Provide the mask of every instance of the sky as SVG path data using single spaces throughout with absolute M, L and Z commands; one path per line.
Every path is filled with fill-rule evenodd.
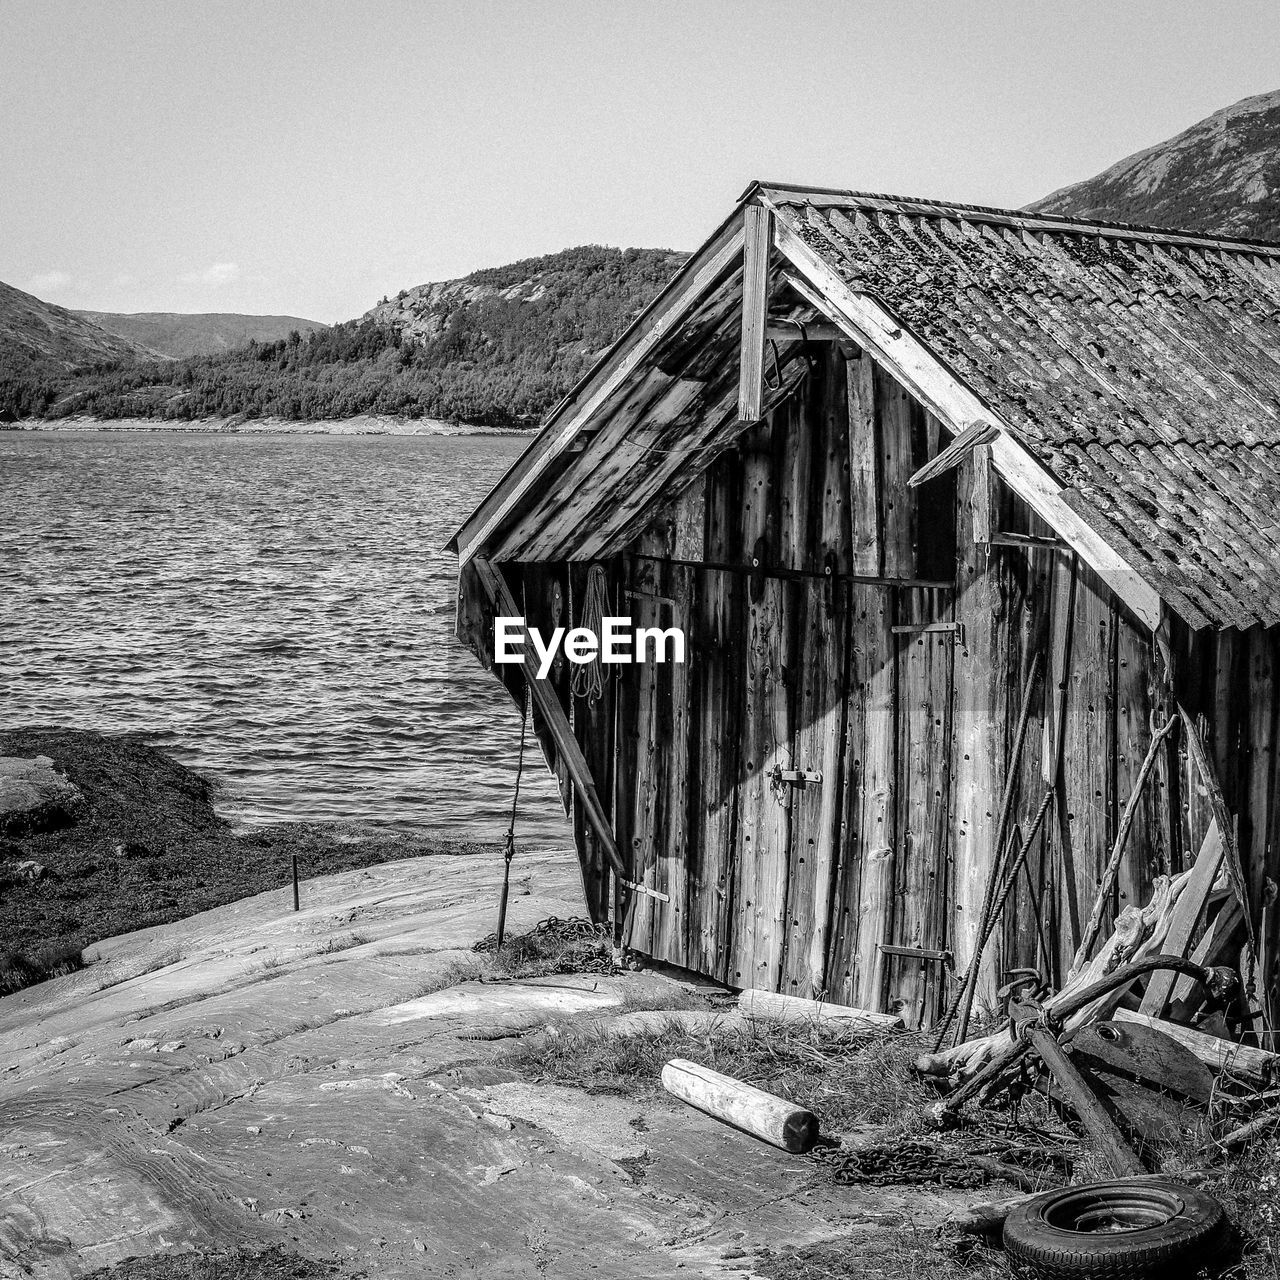
M 0 0 L 0 279 L 63 306 L 112 311 L 238 311 L 334 321 L 356 316 L 398 289 L 584 243 L 691 249 L 706 238 L 754 178 L 1016 207 L 1164 139 L 1239 98 L 1280 88 L 1280 6 L 1273 0 L 703 0 L 177 0 Z

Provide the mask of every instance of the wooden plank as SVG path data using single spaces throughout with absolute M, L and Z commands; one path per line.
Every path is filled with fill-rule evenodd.
M 907 482 L 912 488 L 940 476 L 960 465 L 972 450 L 994 438 L 998 428 L 988 422 L 976 422 L 963 429 L 948 445 L 912 474 Z
M 627 869 L 617 847 L 607 814 L 597 794 L 594 781 L 575 739 L 564 709 L 547 682 L 537 679 L 530 659 L 526 657 L 522 665 L 536 706 L 540 711 L 590 820 L 615 872 L 625 876 Z M 473 561 L 475 570 L 495 607 L 504 616 L 522 616 L 505 581 L 495 567 L 477 556 Z
M 749 579 L 746 612 L 744 694 L 742 707 L 741 778 L 738 793 L 737 851 L 731 984 L 777 989 L 783 941 L 789 814 L 770 777 L 775 768 L 790 768 L 790 733 L 787 676 L 792 615 L 790 583 L 770 576 Z M 768 560 L 765 542 L 770 530 L 774 480 L 773 425 L 771 420 L 748 432 L 743 441 L 742 545 Z
M 822 992 L 830 919 L 830 905 L 839 831 L 840 763 L 844 724 L 844 621 L 832 584 L 814 581 L 795 594 L 803 611 L 800 628 L 796 729 L 792 754 L 793 767 L 821 772 L 822 783 L 795 788 L 792 795 L 789 836 L 791 851 L 786 920 L 786 944 L 781 991 L 808 998 Z
M 1211 824 L 1188 881 L 1173 908 L 1167 933 L 1161 947 L 1165 954 L 1186 955 L 1190 949 L 1191 940 L 1223 860 L 1224 846 L 1216 818 Z M 1140 1011 L 1151 1017 L 1158 1017 L 1164 1012 L 1178 976 L 1170 971 L 1158 971 L 1152 975 L 1140 1005 Z
M 883 532 L 883 572 L 887 577 L 915 577 L 915 503 L 907 482 L 913 470 L 912 401 L 906 389 L 881 369 L 874 378 L 881 455 L 880 478 L 881 527 Z
M 955 619 L 964 625 L 964 641 L 955 649 L 953 716 L 954 764 L 951 844 L 954 861 L 954 916 L 951 934 L 957 969 L 964 972 L 974 960 L 982 925 L 981 916 L 987 883 L 998 851 L 994 847 L 1004 782 L 1010 673 L 1010 632 L 1003 552 L 990 553 L 971 540 L 975 470 L 972 457 L 959 468 L 957 513 L 958 547 Z M 992 945 L 983 954 L 975 986 L 977 1010 L 994 1003 L 1001 963 L 1000 948 Z
M 880 449 L 875 397 L 874 360 L 864 352 L 846 359 L 848 442 L 850 462 L 849 497 L 852 543 L 849 568 L 854 573 L 883 575 L 883 566 L 880 498 Z
M 456 533 L 450 545 L 465 564 L 514 508 L 551 462 L 567 448 L 582 427 L 593 419 L 663 338 L 679 324 L 741 253 L 743 242 L 742 212 L 736 210 L 601 360 L 552 412 L 543 430 Z
M 706 519 L 706 478 L 704 473 L 696 477 L 679 495 L 674 506 L 675 531 L 672 553 L 673 559 L 687 563 L 705 561 Z
M 1069 893 L 1070 937 L 1062 939 L 1068 960 L 1072 960 L 1082 938 L 1086 915 L 1095 899 L 1115 833 L 1113 760 L 1114 748 L 1113 684 L 1115 665 L 1115 621 L 1110 593 L 1085 569 L 1077 580 L 1066 704 L 1061 775 L 1067 842 L 1063 848 L 1064 868 L 1072 873 L 1063 886 Z
M 1223 848 L 1223 857 L 1229 881 L 1243 908 L 1246 934 L 1252 944 L 1255 939 L 1254 928 L 1246 886 L 1232 815 L 1227 806 L 1218 777 L 1206 753 L 1198 728 L 1184 706 L 1179 702 L 1178 709 L 1183 723 L 1184 737 L 1190 761 L 1208 792 L 1210 806 Z
M 939 952 L 946 948 L 947 844 L 950 789 L 950 727 L 951 671 L 955 639 L 949 634 L 921 632 L 898 641 L 898 758 L 899 780 L 897 832 L 896 902 L 892 930 L 894 946 Z M 921 958 L 896 957 L 888 964 L 888 1007 L 899 1014 L 909 1028 L 932 1024 L 942 1001 L 944 972 L 940 965 Z M 901 612 L 917 620 L 934 619 L 939 611 L 950 612 L 950 601 L 940 594 L 920 590 L 902 593 Z
M 805 567 L 814 572 L 837 574 L 850 571 L 852 563 L 852 539 L 848 377 L 847 361 L 839 350 L 832 348 L 826 351 L 818 369 L 822 389 L 818 414 L 822 429 L 821 464 L 817 481 L 821 496 L 815 541 Z
M 696 842 L 701 831 L 690 819 L 691 810 L 696 811 L 691 798 L 697 794 L 696 771 L 700 763 L 690 748 L 698 715 L 693 696 L 692 661 L 662 664 L 670 697 L 667 727 L 670 736 L 665 782 L 665 803 L 667 814 L 659 887 L 665 889 L 671 901 L 660 909 L 661 930 L 658 954 L 672 964 L 688 968 L 690 961 L 690 932 L 693 917 L 690 900 L 690 867 L 696 856 Z M 676 602 L 676 618 L 690 620 L 696 618 L 700 607 L 697 570 L 678 566 L 669 571 L 670 590 Z
M 989 444 L 977 444 L 972 452 L 974 475 L 972 505 L 972 531 L 973 541 L 978 544 L 990 544 L 993 538 L 992 485 L 991 451 Z
M 865 688 L 873 656 L 865 645 L 867 605 L 874 600 L 874 588 L 841 584 L 837 588 L 846 624 L 843 677 L 845 730 L 840 766 L 840 821 L 832 899 L 832 913 L 824 989 L 825 998 L 847 1005 L 854 1005 L 856 951 L 861 908 L 864 849 L 861 841 L 865 784 Z
M 744 262 L 738 419 L 747 423 L 757 421 L 762 413 L 764 365 L 769 287 L 769 264 L 772 248 L 772 213 L 759 204 L 748 204 L 744 210 Z
M 1061 499 L 1063 487 L 1008 431 L 1008 425 L 952 374 L 932 353 L 868 295 L 854 292 L 781 218 L 775 221 L 775 243 L 811 287 L 801 295 L 846 329 L 859 345 L 870 349 L 917 398 L 957 434 L 977 422 L 996 427 L 999 433 L 990 440 L 993 461 L 1002 478 L 1099 574 L 1136 615 L 1154 631 L 1161 623 L 1160 595 L 1095 531 Z
M 1139 789 L 1142 768 L 1152 736 L 1151 723 L 1154 709 L 1150 694 L 1154 653 L 1150 637 L 1144 635 L 1125 618 L 1118 619 L 1116 643 L 1116 797 L 1135 797 L 1127 848 L 1119 866 L 1116 882 L 1117 891 L 1113 914 L 1145 901 L 1156 875 L 1161 874 L 1158 806 L 1160 798 L 1154 777 Z M 1156 769 L 1167 748 L 1162 744 L 1150 765 Z
M 850 1004 L 871 1009 L 885 1009 L 887 974 L 887 961 L 878 944 L 891 941 L 894 900 L 896 832 L 896 643 L 892 630 L 896 602 L 890 589 L 867 591 L 856 619 L 854 644 L 863 646 L 863 683 L 860 690 L 863 734 L 861 828 L 858 837 L 861 850 L 861 885 L 856 920 L 856 940 L 853 951 L 853 977 Z

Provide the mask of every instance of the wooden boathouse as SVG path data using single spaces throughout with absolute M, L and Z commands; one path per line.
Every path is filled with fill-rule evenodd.
M 1030 965 L 1058 984 L 1070 966 L 1127 809 L 1131 809 L 1116 888 L 1102 895 L 1107 918 L 1191 862 L 1216 817 L 1255 933 L 1260 998 L 1276 995 L 1277 692 L 1280 664 L 1280 245 L 838 191 L 758 184 L 566 400 L 454 538 L 460 561 L 457 634 L 521 705 L 531 696 L 534 728 L 572 816 L 588 908 L 597 921 L 613 916 L 629 948 L 730 983 L 899 1012 L 913 1025 L 935 1022 L 974 955 L 1001 850 L 1027 848 L 1023 867 L 981 960 L 979 998 L 990 1003 L 1003 970 Z M 493 660 L 493 617 L 524 614 L 535 626 L 576 625 L 602 569 L 611 612 L 686 631 L 687 662 L 606 667 L 600 697 L 577 697 L 564 661 L 544 681 Z

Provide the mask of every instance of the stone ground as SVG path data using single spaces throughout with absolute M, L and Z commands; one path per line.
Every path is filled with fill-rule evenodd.
M 681 980 L 654 972 L 479 982 L 471 942 L 491 929 L 501 867 L 497 858 L 423 857 L 306 881 L 297 915 L 288 890 L 270 891 L 191 918 L 93 944 L 86 969 L 0 999 L 0 1276 L 74 1277 L 130 1257 L 232 1246 L 282 1245 L 301 1255 L 379 1277 L 749 1276 L 755 1251 L 836 1239 L 853 1254 L 933 1227 L 959 1202 L 955 1195 L 818 1185 L 810 1166 L 670 1100 L 655 1105 L 521 1080 L 502 1060 L 514 1036 L 567 1016 L 586 1019 L 669 1000 Z M 517 864 L 509 928 L 524 931 L 546 916 L 580 914 L 581 890 L 576 865 L 566 855 L 524 855 Z

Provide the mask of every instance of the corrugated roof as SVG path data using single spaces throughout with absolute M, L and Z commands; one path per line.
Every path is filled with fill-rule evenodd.
M 872 195 L 762 185 L 756 189 L 793 231 L 854 290 L 875 299 L 988 405 L 1068 488 L 1067 503 L 1192 625 L 1241 626 L 1280 623 L 1280 246 Z

